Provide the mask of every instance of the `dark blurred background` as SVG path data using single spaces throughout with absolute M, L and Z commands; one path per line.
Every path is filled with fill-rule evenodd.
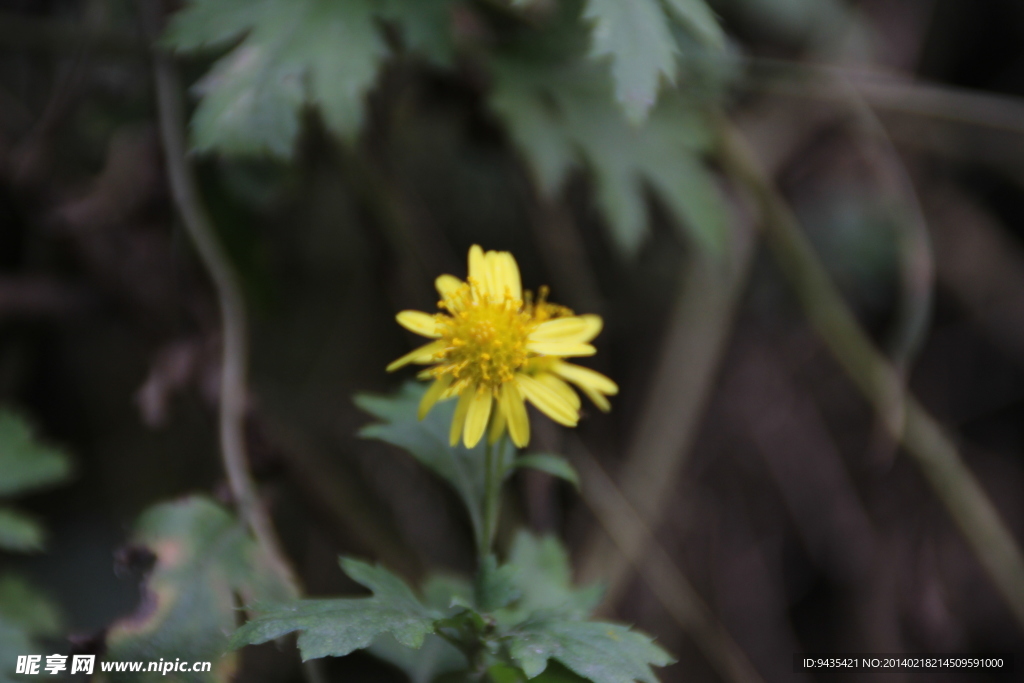
M 470 244 L 514 252 L 528 288 L 551 284 L 552 300 L 605 317 L 594 365 L 623 388 L 608 416 L 590 408 L 573 436 L 536 422 L 537 441 L 546 449 L 590 452 L 629 492 L 653 478 L 662 487 L 648 523 L 767 681 L 854 680 L 792 672 L 793 652 L 1015 653 L 1024 668 L 1024 635 L 918 470 L 885 436 L 876 417 L 810 329 L 770 255 L 757 247 L 723 270 L 682 241 L 652 199 L 650 238 L 629 258 L 610 241 L 586 173 L 577 173 L 554 200 L 539 195 L 500 122 L 484 106 L 473 73 L 419 73 L 396 65 L 371 94 L 369 125 L 356 145 L 337 144 L 311 120 L 293 162 L 196 156 L 204 198 L 243 278 L 251 314 L 252 388 L 249 436 L 254 469 L 269 497 L 285 543 L 312 595 L 350 591 L 334 560 L 340 552 L 375 557 L 414 580 L 429 566 L 469 572 L 473 559 L 471 532 L 452 494 L 402 452 L 354 435 L 367 418 L 352 402 L 353 393 L 391 390 L 405 378 L 384 374 L 384 366 L 415 343 L 392 318 L 402 308 L 432 309 L 431 278 L 444 271 L 463 277 Z M 0 0 L 0 401 L 31 414 L 43 435 L 74 454 L 78 475 L 72 484 L 24 500 L 52 531 L 48 552 L 30 557 L 0 556 L 0 565 L 24 571 L 57 600 L 74 634 L 93 634 L 136 608 L 138 577 L 113 562 L 139 512 L 155 502 L 201 490 L 227 497 L 217 454 L 216 408 L 219 338 L 216 302 L 170 202 L 154 119 L 153 84 L 133 3 L 110 0 Z M 850 80 L 850 94 L 825 92 L 799 70 L 823 64 L 884 70 L 898 83 L 927 80 L 940 92 L 987 94 L 981 106 L 1019 111 L 1024 97 L 1024 4 L 1011 0 L 724 0 L 715 4 L 744 61 L 729 93 L 730 111 L 770 168 L 860 321 L 906 374 L 911 391 L 954 433 L 966 460 L 1016 535 L 1024 540 L 1024 127 L 980 125 L 969 116 L 923 111 L 919 91 Z M 575 491 L 539 473 L 519 476 L 507 518 L 565 537 L 584 580 L 607 579 L 616 553 Z M 681 660 L 661 674 L 664 681 L 716 681 L 714 671 L 646 586 L 619 565 L 605 613 L 650 631 Z M 240 680 L 273 680 L 294 669 L 272 646 L 250 652 Z M 388 666 L 362 655 L 333 665 L 345 680 L 401 680 Z M 1014 680 L 975 674 L 870 674 L 870 680 Z M 750 219 L 739 198 L 726 190 L 741 243 L 752 241 Z M 654 472 L 629 469 L 637 452 L 659 465 Z M 934 283 L 917 277 L 909 262 L 934 266 Z M 204 65 L 183 63 L 190 83 Z

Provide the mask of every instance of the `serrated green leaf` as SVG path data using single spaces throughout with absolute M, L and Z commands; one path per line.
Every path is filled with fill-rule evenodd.
M 635 124 L 642 122 L 656 102 L 661 76 L 670 81 L 674 80 L 676 67 L 675 55 L 676 47 L 663 9 L 657 0 L 587 0 L 583 18 L 592 22 L 593 57 L 611 57 L 611 72 L 615 86 L 615 97 L 622 105 L 629 120 Z
M 555 454 L 545 453 L 532 453 L 518 457 L 513 463 L 513 468 L 518 469 L 524 468 L 537 470 L 562 479 L 569 482 L 578 490 L 580 486 L 578 474 L 571 464 L 563 457 Z
M 674 660 L 648 637 L 625 626 L 611 623 L 552 619 L 537 619 L 521 625 L 504 637 L 510 656 L 530 679 L 547 669 L 549 659 L 556 660 L 575 673 L 595 683 L 658 683 L 651 666 L 665 666 Z
M 483 612 L 491 612 L 505 607 L 521 597 L 522 593 L 516 579 L 519 571 L 516 566 L 508 564 L 499 567 L 497 559 L 494 555 L 488 555 L 481 564 L 478 571 L 475 589 L 475 600 L 477 608 Z
M 631 126 L 611 100 L 608 82 L 592 68 L 577 64 L 563 67 L 502 58 L 493 63 L 494 85 L 489 103 L 503 119 L 543 190 L 549 193 L 559 189 L 572 165 L 581 164 L 588 166 L 595 182 L 597 202 L 606 218 L 614 240 L 627 255 L 635 254 L 648 235 L 646 188 L 652 188 L 674 214 L 680 231 L 705 249 L 721 252 L 727 229 L 726 207 L 702 158 L 713 140 L 703 115 L 683 101 L 677 92 L 666 93 L 643 127 Z
M 43 527 L 33 518 L 12 508 L 0 507 L 0 549 L 18 552 L 33 552 L 42 550 L 44 546 L 46 537 Z
M 238 616 L 236 597 L 246 603 L 262 600 L 282 600 L 290 597 L 288 590 L 269 570 L 269 564 L 243 525 L 223 508 L 206 498 L 197 496 L 155 506 L 143 513 L 137 523 L 133 541 L 154 553 L 156 561 L 144 584 L 144 597 L 137 613 L 113 624 L 107 631 L 107 656 L 113 660 L 152 660 L 178 658 L 214 662 L 212 672 L 200 674 L 172 672 L 165 677 L 159 673 L 101 674 L 102 680 L 219 682 L 230 680 L 237 662 L 234 653 L 224 655 L 229 633 L 235 628 Z
M 714 13 L 704 0 L 663 0 L 673 15 L 700 40 L 706 44 L 717 47 L 724 45 L 724 33 Z
M 554 535 L 537 536 L 527 531 L 520 531 L 514 539 L 507 562 L 519 569 L 516 578 L 522 596 L 516 606 L 519 621 L 538 611 L 555 612 L 574 618 L 584 618 L 589 615 L 599 602 L 603 591 L 599 584 L 576 589 L 572 582 L 572 571 L 567 551 Z
M 382 421 L 362 428 L 359 433 L 364 437 L 378 439 L 405 449 L 422 464 L 446 481 L 460 496 L 467 509 L 475 535 L 479 536 L 482 520 L 481 515 L 485 482 L 485 444 L 482 442 L 472 449 L 465 448 L 461 442 L 454 447 L 449 445 L 448 436 L 455 405 L 452 401 L 438 403 L 422 421 L 417 418 L 418 404 L 427 386 L 418 382 L 407 382 L 397 394 L 390 396 L 357 395 L 354 400 L 359 407 Z M 498 456 L 504 464 L 503 470 L 511 463 L 515 452 L 506 439 L 502 439 L 494 447 L 499 449 Z
M 344 656 L 356 650 L 367 648 L 383 634 L 390 634 L 402 646 L 417 649 L 423 645 L 425 637 L 434 630 L 434 622 L 441 617 L 440 613 L 423 605 L 403 581 L 386 570 L 347 557 L 341 562 L 344 569 L 355 581 L 374 590 L 373 598 L 310 599 L 259 607 L 259 613 L 235 632 L 231 639 L 231 647 L 262 643 L 298 631 L 298 645 L 304 661 L 327 656 Z
M 62 482 L 68 478 L 71 472 L 71 463 L 65 453 L 60 450 L 40 443 L 34 436 L 31 428 L 23 418 L 7 410 L 0 410 L 0 497 L 15 494 Z
M 217 44 L 244 34 L 241 43 L 220 60 L 196 88 L 201 100 L 191 124 L 195 149 L 244 154 L 268 154 L 281 157 L 291 155 L 299 128 L 299 115 L 304 104 L 315 105 L 330 130 L 345 139 L 354 138 L 362 122 L 365 94 L 376 79 L 386 49 L 375 22 L 376 4 L 370 0 L 261 0 L 250 4 L 236 0 L 202 0 L 188 4 L 175 18 L 164 41 L 177 49 L 187 50 Z

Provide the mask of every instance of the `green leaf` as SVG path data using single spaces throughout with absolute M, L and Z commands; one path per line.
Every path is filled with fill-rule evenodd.
M 598 585 L 576 589 L 572 582 L 572 571 L 567 551 L 554 535 L 537 536 L 527 531 L 520 531 L 514 539 L 508 559 L 508 563 L 518 568 L 516 579 L 522 595 L 515 609 L 522 615 L 520 620 L 537 611 L 556 612 L 574 618 L 583 618 L 589 615 L 600 600 L 604 589 Z
M 373 591 L 373 598 L 308 599 L 257 608 L 259 613 L 235 632 L 231 639 L 232 647 L 263 643 L 296 631 L 300 632 L 298 643 L 304 661 L 327 656 L 344 656 L 356 650 L 367 648 L 380 636 L 390 633 L 400 645 L 415 649 L 422 646 L 427 635 L 434 630 L 434 622 L 443 615 L 422 604 L 411 590 L 403 581 L 386 570 L 346 557 L 342 562 L 343 569 L 350 577 Z
M 222 656 L 238 618 L 238 600 L 245 602 L 280 600 L 290 597 L 288 591 L 268 569 L 269 564 L 244 526 L 223 508 L 206 498 L 196 496 L 155 506 L 143 513 L 137 523 L 133 541 L 155 553 L 156 561 L 144 585 L 144 597 L 137 613 L 114 623 L 107 631 L 108 658 L 112 660 L 151 660 L 179 658 L 214 662 L 212 672 L 199 675 L 170 673 L 167 677 L 157 673 L 109 674 L 109 681 L 227 681 L 232 677 L 237 659 L 234 653 Z
M 726 237 L 727 219 L 724 204 L 712 176 L 701 158 L 713 142 L 705 116 L 674 92 L 666 94 L 642 127 L 630 125 L 611 99 L 607 81 L 595 68 L 578 64 L 562 66 L 503 58 L 492 63 L 494 78 L 490 104 L 504 121 L 543 190 L 550 194 L 560 188 L 573 165 L 585 164 L 591 171 L 595 185 L 597 202 L 605 215 L 615 241 L 627 255 L 635 254 L 648 235 L 646 191 L 650 186 L 678 219 L 674 222 L 686 238 L 711 251 L 721 251 Z
M 547 453 L 533 453 L 521 456 L 513 462 L 513 468 L 517 469 L 526 468 L 541 471 L 569 482 L 578 490 L 580 486 L 578 474 L 571 464 L 563 456 Z
M 14 676 L 18 656 L 29 654 L 42 654 L 30 635 L 23 629 L 0 618 L 0 683 L 23 683 L 26 679 L 20 676 L 16 680 Z
M 60 632 L 62 620 L 60 613 L 48 598 L 31 585 L 22 577 L 15 575 L 6 575 L 0 578 L 0 619 L 23 630 L 30 635 L 55 636 Z
M 670 11 L 690 32 L 707 45 L 718 47 L 724 45 L 725 37 L 721 27 L 713 12 L 704 0 L 664 0 Z
M 0 496 L 5 496 L 59 483 L 67 479 L 71 473 L 71 464 L 66 454 L 58 449 L 40 443 L 34 436 L 31 428 L 23 418 L 7 410 L 0 410 Z
M 497 559 L 494 555 L 488 555 L 481 564 L 478 572 L 475 590 L 475 600 L 477 608 L 483 612 L 491 612 L 505 607 L 521 597 L 522 592 L 517 584 L 518 567 L 508 564 L 499 567 Z
M 382 18 L 396 23 L 408 49 L 424 56 L 440 66 L 450 66 L 453 61 L 455 48 L 452 32 L 452 20 L 453 0 L 384 0 L 380 9 Z
M 673 82 L 676 71 L 676 47 L 663 9 L 657 0 L 588 0 L 584 12 L 584 18 L 592 22 L 593 57 L 610 56 L 616 98 L 622 105 L 628 118 L 634 123 L 642 122 L 656 102 L 661 76 Z
M 611 623 L 539 618 L 523 624 L 504 637 L 511 658 L 531 680 L 546 669 L 549 659 L 556 660 L 575 673 L 595 683 L 657 683 L 657 679 L 650 666 L 665 666 L 674 660 L 648 637 L 625 626 Z
M 461 442 L 455 447 L 448 445 L 449 430 L 455 407 L 455 401 L 442 402 L 436 405 L 422 421 L 417 418 L 418 404 L 427 386 L 418 382 L 408 382 L 394 396 L 357 395 L 354 400 L 359 407 L 382 421 L 360 429 L 360 436 L 378 439 L 405 449 L 422 464 L 446 481 L 460 496 L 467 509 L 476 538 L 480 532 L 485 480 L 485 444 L 482 442 L 472 449 L 466 449 Z M 506 439 L 502 439 L 494 447 L 500 449 L 498 456 L 507 467 L 516 453 Z
M 19 552 L 33 552 L 42 550 L 45 543 L 45 532 L 41 525 L 33 518 L 25 514 L 10 508 L 0 507 L 0 549 Z
M 284 157 L 291 154 L 299 128 L 299 112 L 306 103 L 317 107 L 327 127 L 344 139 L 353 139 L 362 123 L 365 95 L 376 79 L 386 49 L 375 22 L 376 3 L 371 0 L 260 0 L 250 3 L 237 0 L 202 0 L 188 4 L 175 18 L 164 41 L 177 49 L 188 50 L 221 43 L 244 34 L 241 43 L 220 60 L 195 89 L 202 97 L 191 124 L 195 149 L 244 154 L 267 154 Z
M 588 680 L 577 675 L 556 662 L 548 665 L 544 672 L 531 679 L 527 679 L 525 674 L 521 670 L 504 665 L 496 665 L 491 667 L 488 672 L 493 683 L 583 683 Z

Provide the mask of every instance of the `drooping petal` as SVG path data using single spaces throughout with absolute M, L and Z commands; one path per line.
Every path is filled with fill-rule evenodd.
M 446 343 L 442 340 L 438 340 L 420 347 L 406 354 L 388 365 L 386 371 L 391 372 L 405 366 L 410 363 L 424 364 L 428 364 L 434 361 L 437 354 L 446 349 Z
M 464 283 L 456 277 L 448 274 L 443 274 L 436 278 L 435 283 L 436 288 L 439 294 L 443 299 L 455 293 Z
M 573 407 L 577 410 L 581 407 L 581 402 L 579 397 L 573 389 L 563 380 L 550 373 L 543 373 L 534 375 L 535 379 L 545 385 L 557 394 Z
M 396 315 L 397 322 L 408 330 L 425 337 L 432 338 L 438 338 L 441 336 L 436 330 L 437 325 L 435 316 L 423 312 L 412 310 L 404 310 Z
M 571 357 L 589 356 L 596 354 L 596 348 L 590 344 L 574 342 L 534 341 L 532 339 L 527 341 L 527 349 L 537 354 L 554 356 Z
M 499 398 L 500 409 L 507 422 L 511 439 L 516 446 L 522 448 L 528 444 L 530 437 L 530 426 L 523 397 L 521 392 L 516 382 L 506 382 L 502 386 Z
M 498 404 L 491 419 L 490 427 L 488 433 L 488 442 L 492 444 L 496 443 L 502 435 L 506 427 L 507 419 L 499 397 Z
M 554 319 L 543 322 L 531 333 L 530 340 L 540 342 L 586 343 L 594 339 L 600 332 L 604 323 L 599 315 L 581 315 Z
M 476 386 L 465 389 L 459 398 L 453 418 L 449 436 L 449 442 L 452 447 L 457 445 L 463 432 L 468 412 L 476 390 Z
M 430 410 L 443 395 L 453 381 L 452 375 L 443 375 L 434 381 L 424 394 L 420 402 L 418 410 L 418 419 L 423 420 Z
M 526 398 L 538 408 L 552 419 L 566 426 L 575 427 L 578 422 L 579 415 L 577 410 L 557 393 L 534 378 L 519 372 L 515 377 Z
M 611 404 L 605 396 L 594 389 L 586 386 L 581 386 L 580 389 L 602 412 L 609 412 L 611 409 Z
M 474 448 L 482 437 L 486 429 L 492 406 L 492 395 L 489 389 L 480 386 L 473 394 L 467 414 L 463 437 L 467 448 Z
M 604 375 L 588 368 L 561 361 L 556 361 L 550 366 L 550 371 L 571 382 L 583 389 L 590 388 L 605 395 L 614 395 L 618 393 L 619 389 L 616 383 Z

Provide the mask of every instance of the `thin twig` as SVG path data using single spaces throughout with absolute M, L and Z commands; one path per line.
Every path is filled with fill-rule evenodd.
M 609 536 L 621 549 L 622 554 L 628 557 L 634 568 L 671 616 L 694 641 L 721 677 L 731 683 L 762 683 L 762 678 L 745 655 L 653 534 L 643 519 L 596 460 L 576 437 L 571 443 L 573 462 L 581 476 L 583 495 L 587 504 Z M 638 539 L 645 552 L 642 557 L 631 551 Z
M 164 148 L 166 167 L 173 198 L 185 227 L 214 286 L 221 314 L 223 342 L 219 415 L 219 430 L 221 453 L 230 489 L 242 518 L 250 528 L 271 567 L 291 594 L 296 597 L 301 593 L 299 583 L 282 550 L 268 512 L 260 500 L 248 464 L 245 439 L 248 351 L 246 310 L 242 291 L 234 269 L 217 238 L 199 192 L 197 183 L 186 157 L 184 109 L 176 70 L 169 56 L 159 53 L 153 57 L 160 131 Z
M 789 280 L 811 324 L 856 386 L 879 414 L 890 434 L 913 457 L 1007 603 L 1020 625 L 1024 628 L 1024 558 L 1017 543 L 978 481 L 962 460 L 955 445 L 937 422 L 912 396 L 903 394 L 903 420 L 894 420 L 887 412 L 891 407 L 891 397 L 902 390 L 899 375 L 872 343 L 858 323 L 804 235 L 788 205 L 774 188 L 735 129 L 723 120 L 720 125 L 721 140 L 720 160 L 729 174 L 750 191 L 761 213 L 762 228 L 783 273 Z

